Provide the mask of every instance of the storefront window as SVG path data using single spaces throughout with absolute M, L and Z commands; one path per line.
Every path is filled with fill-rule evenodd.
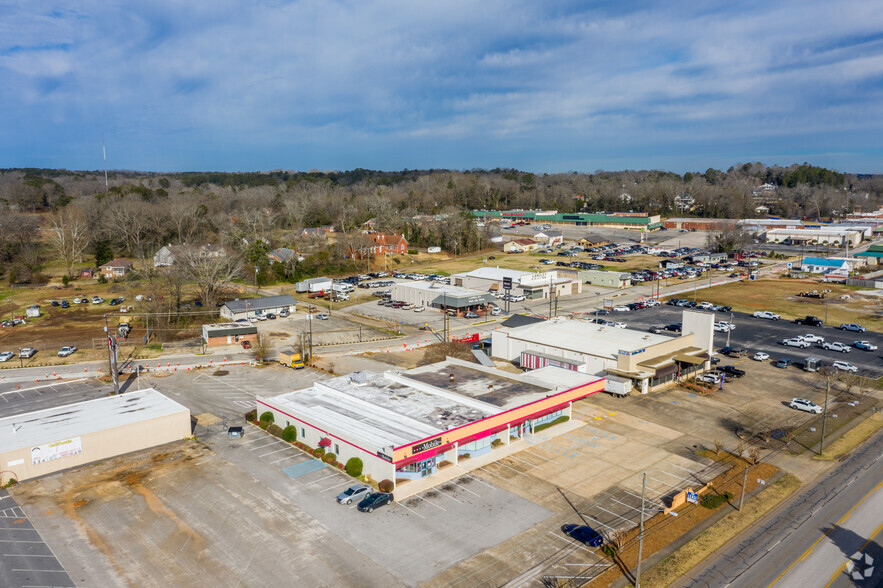
M 436 458 L 434 457 L 427 460 L 412 463 L 397 469 L 398 472 L 415 473 L 420 473 L 434 468 L 436 464 Z

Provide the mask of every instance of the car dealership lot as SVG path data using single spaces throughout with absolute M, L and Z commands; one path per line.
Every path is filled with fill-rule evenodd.
M 790 358 L 800 365 L 805 357 L 818 357 L 829 365 L 835 361 L 846 361 L 858 367 L 859 373 L 876 378 L 883 375 L 883 359 L 878 351 L 863 351 L 854 347 L 847 354 L 823 349 L 819 343 L 803 349 L 780 345 L 782 340 L 806 334 L 813 334 L 823 336 L 826 342 L 836 341 L 851 346 L 854 340 L 866 340 L 879 347 L 883 344 L 883 334 L 870 331 L 859 333 L 839 330 L 839 325 L 816 327 L 795 324 L 784 319 L 777 321 L 756 318 L 744 313 L 732 313 L 732 321 L 736 328 L 730 332 L 730 345 L 749 349 L 749 357 L 759 350 L 769 354 L 772 362 L 782 357 Z M 681 321 L 683 308 L 667 305 L 643 309 L 626 313 L 617 313 L 617 319 L 627 322 L 629 328 L 642 330 L 654 325 L 663 325 Z M 716 332 L 714 336 L 715 347 L 719 349 L 727 344 L 727 332 Z M 730 321 L 731 313 L 717 313 L 716 321 Z

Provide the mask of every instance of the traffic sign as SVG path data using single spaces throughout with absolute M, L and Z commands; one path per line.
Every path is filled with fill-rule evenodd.
M 789 270 L 790 269 L 793 267 L 793 263 L 791 262 L 787 262 L 786 266 Z

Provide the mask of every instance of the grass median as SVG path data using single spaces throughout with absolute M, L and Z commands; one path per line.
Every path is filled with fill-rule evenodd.
M 641 582 L 643 586 L 654 588 L 666 587 L 685 575 L 698 564 L 765 515 L 773 508 L 797 490 L 802 482 L 792 474 L 787 474 L 746 503 L 743 510 L 730 513 L 642 575 Z
M 813 459 L 824 460 L 834 460 L 848 452 L 864 442 L 883 427 L 883 411 L 879 411 L 874 414 L 830 444 L 827 449 L 822 455 L 813 456 Z

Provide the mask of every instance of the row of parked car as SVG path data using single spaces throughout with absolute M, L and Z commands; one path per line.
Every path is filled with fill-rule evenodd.
M 32 347 L 25 347 L 20 349 L 18 356 L 21 358 L 26 359 L 33 357 L 37 353 L 37 349 Z M 63 346 L 57 354 L 60 357 L 66 357 L 71 355 L 79 349 L 75 346 Z M 0 352 L 0 362 L 5 362 L 15 357 L 15 353 L 7 351 L 5 352 Z
M 369 513 L 376 509 L 391 503 L 395 500 L 392 493 L 386 492 L 376 492 L 369 486 L 360 485 L 350 487 L 336 497 L 338 504 L 349 505 L 356 501 L 358 511 Z

